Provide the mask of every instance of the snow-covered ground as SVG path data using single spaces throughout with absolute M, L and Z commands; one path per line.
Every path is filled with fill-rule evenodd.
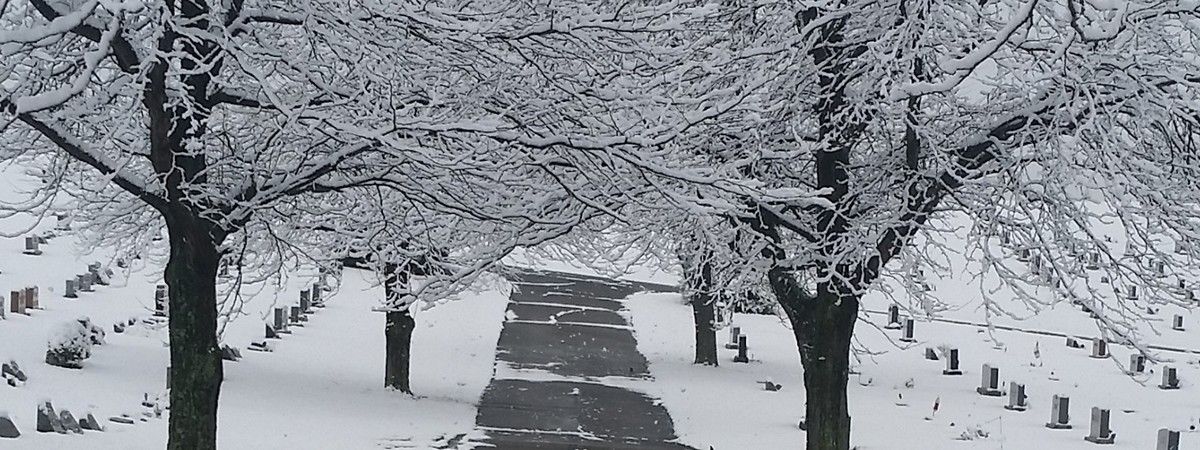
M 473 431 L 478 398 L 492 376 L 494 351 L 508 296 L 494 290 L 465 294 L 462 299 L 416 314 L 412 382 L 418 398 L 383 390 L 384 316 L 371 310 L 382 297 L 382 288 L 365 272 L 347 269 L 338 289 L 306 326 L 276 342 L 274 353 L 248 352 L 246 345 L 262 336 L 264 319 L 273 306 L 294 303 L 300 289 L 313 279 L 297 273 L 280 290 L 268 289 L 248 301 L 241 316 L 225 327 L 224 342 L 241 349 L 244 357 L 240 362 L 227 362 L 220 402 L 218 437 L 222 449 L 426 448 Z M 62 298 L 63 282 L 68 276 L 85 272 L 87 263 L 102 257 L 77 255 L 69 237 L 58 237 L 43 247 L 43 256 L 21 255 L 23 239 L 0 239 L 0 285 L 12 289 L 37 285 L 44 310 L 34 311 L 29 317 L 10 314 L 0 322 L 0 360 L 15 359 L 29 376 L 29 382 L 16 389 L 0 383 L 0 409 L 12 416 L 23 436 L 18 439 L 0 439 L 0 449 L 155 449 L 166 445 L 166 416 L 133 425 L 112 424 L 107 418 L 125 413 L 140 418 L 144 396 L 163 395 L 168 357 L 165 326 L 138 325 L 120 334 L 113 333 L 113 322 L 150 317 L 155 284 L 160 282 L 161 269 L 150 266 L 75 300 Z M 96 347 L 81 371 L 54 367 L 43 363 L 47 336 L 55 326 L 84 315 L 107 330 L 107 344 Z M 57 409 L 69 409 L 77 417 L 93 412 L 109 429 L 103 433 L 88 432 L 85 436 L 36 433 L 36 406 L 42 399 L 50 399 Z
M 850 383 L 849 398 L 853 422 L 852 443 L 862 449 L 1033 449 L 1090 449 L 1095 445 L 1082 439 L 1087 434 L 1090 408 L 1096 406 L 1112 409 L 1112 427 L 1118 437 L 1113 448 L 1154 449 L 1156 431 L 1163 427 L 1184 431 L 1182 449 L 1200 448 L 1200 432 L 1188 431 L 1200 425 L 1200 354 L 1161 353 L 1161 357 L 1173 359 L 1182 380 L 1182 390 L 1168 391 L 1157 389 L 1162 365 L 1151 365 L 1152 375 L 1128 377 L 1110 360 L 1089 358 L 1090 349 L 1068 349 L 1064 339 L 1017 332 L 996 332 L 1000 347 L 979 327 L 939 323 L 918 323 L 916 330 L 917 343 L 900 349 L 887 339 L 900 337 L 898 332 L 879 333 L 861 321 L 857 326 L 859 345 L 878 353 L 864 357 Z M 732 363 L 734 351 L 721 349 L 723 361 L 718 368 L 693 365 L 691 310 L 677 294 L 640 294 L 626 300 L 641 352 L 647 356 L 655 382 L 648 385 L 649 394 L 660 397 L 672 416 L 681 442 L 701 449 L 800 448 L 805 435 L 796 426 L 804 411 L 804 391 L 795 343 L 789 329 L 777 317 L 738 314 L 732 322 L 748 335 L 751 364 Z M 985 397 L 974 392 L 980 381 L 981 365 L 987 363 L 1000 368 L 1001 387 L 1006 391 L 1010 380 L 1025 384 L 1030 406 L 1024 413 L 1006 410 L 1007 397 Z M 959 348 L 963 376 L 943 376 L 944 361 L 925 361 L 923 349 L 943 345 Z M 1050 419 L 1050 397 L 1054 395 L 1069 395 L 1072 430 L 1050 430 L 1043 425 Z M 1059 316 L 1064 329 L 1082 328 L 1090 319 L 1077 311 Z M 1131 350 L 1111 346 L 1115 359 L 1127 362 Z M 767 392 L 759 380 L 783 384 L 781 391 Z M 1194 326 L 1182 340 L 1200 346 Z M 872 315 L 871 320 L 882 326 L 885 317 Z M 940 400 L 939 411 L 933 415 L 933 404 Z M 723 343 L 729 336 L 721 331 L 718 339 Z M 957 440 L 963 435 L 975 436 L 973 440 Z M 1034 356 L 1035 345 L 1040 351 L 1040 359 Z

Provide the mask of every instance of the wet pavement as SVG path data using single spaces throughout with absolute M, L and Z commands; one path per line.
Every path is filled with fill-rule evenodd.
M 670 441 L 676 438 L 670 416 L 657 400 L 604 381 L 650 380 L 646 358 L 636 350 L 636 342 L 628 322 L 621 313 L 623 298 L 640 291 L 674 291 L 674 287 L 550 272 L 522 272 L 511 277 L 517 288 L 510 298 L 509 311 L 497 345 L 497 363 L 498 374 L 484 392 L 479 407 L 476 424 L 488 437 L 477 443 L 503 449 L 618 449 L 639 448 L 684 449 L 690 448 Z

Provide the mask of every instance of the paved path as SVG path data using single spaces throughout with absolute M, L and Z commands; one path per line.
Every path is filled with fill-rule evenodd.
M 514 276 L 518 289 L 510 298 L 509 311 L 497 345 L 497 374 L 482 395 L 476 424 L 487 436 L 483 443 L 502 449 L 617 449 L 640 448 L 683 449 L 689 448 L 670 442 L 675 436 L 670 415 L 655 400 L 637 392 L 600 383 L 603 377 L 650 379 L 646 359 L 639 353 L 629 324 L 618 312 L 622 307 L 620 299 L 642 290 L 674 290 L 667 286 L 624 282 L 560 273 L 527 272 Z

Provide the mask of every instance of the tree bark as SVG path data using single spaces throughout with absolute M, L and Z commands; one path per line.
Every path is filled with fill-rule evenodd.
M 165 216 L 170 237 L 171 251 L 164 275 L 165 281 L 169 288 L 170 377 L 171 377 L 168 450 L 211 450 L 216 448 L 217 407 L 220 387 L 223 377 L 222 361 L 217 336 L 216 278 L 219 261 L 218 243 L 222 237 L 200 219 L 185 211 L 173 211 Z
M 385 387 L 395 389 L 408 394 L 413 394 L 410 384 L 410 371 L 411 341 L 412 333 L 415 327 L 415 321 L 407 311 L 387 312 L 387 321 L 385 329 L 386 340 L 385 373 Z
M 715 310 L 715 305 L 710 296 L 705 294 L 695 294 L 691 302 L 695 328 L 695 364 L 718 366 L 717 338 L 714 325 L 716 321 Z
M 385 329 L 386 346 L 385 353 L 385 387 L 395 389 L 408 394 L 413 394 L 410 381 L 411 338 L 415 325 L 415 321 L 408 311 L 392 311 L 387 313 Z M 385 298 L 391 303 L 399 300 L 400 292 L 404 290 L 409 278 L 408 272 L 399 270 L 398 265 L 389 263 L 385 265 Z
M 693 310 L 695 345 L 695 364 L 718 366 L 718 361 L 715 324 L 716 326 L 715 305 L 713 292 L 711 252 L 704 252 L 698 260 L 681 258 L 681 261 L 687 261 L 684 268 L 689 300 Z
M 773 269 L 769 274 L 770 284 L 792 324 L 803 368 L 806 394 L 806 450 L 850 450 L 851 419 L 848 408 L 846 391 L 849 373 L 850 346 L 859 306 L 859 296 L 844 290 L 835 289 L 827 283 L 818 284 L 815 295 L 808 294 L 787 272 L 780 269 Z

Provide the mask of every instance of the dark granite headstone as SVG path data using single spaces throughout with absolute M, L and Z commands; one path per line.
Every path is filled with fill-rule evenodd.
M 1069 422 L 1069 397 L 1054 395 L 1052 399 L 1051 420 L 1045 425 L 1049 428 L 1054 429 L 1068 429 L 1072 428 Z
M 84 433 L 79 423 L 69 411 L 64 409 L 65 410 L 60 411 L 60 419 L 63 426 L 68 431 L 80 434 Z
M 132 418 L 125 416 L 113 416 L 108 419 L 114 423 L 118 423 L 132 425 L 136 423 Z
M 953 376 L 962 375 L 962 372 L 959 366 L 959 353 L 957 348 L 952 348 L 947 351 L 946 367 L 943 371 L 943 375 L 949 375 Z
M 1180 432 L 1164 428 L 1159 430 L 1158 429 L 1157 438 L 1156 450 L 1180 450 Z
M 66 435 L 67 431 L 58 415 L 49 401 L 42 403 L 38 408 L 37 425 L 37 431 L 45 433 L 54 432 Z
M 20 437 L 20 433 L 12 419 L 5 415 L 0 415 L 0 438 L 5 438 L 14 439 Z
M 748 353 L 747 336 L 745 335 L 739 335 L 738 355 L 734 357 L 734 362 L 739 363 L 748 363 L 749 361 L 747 351 Z
M 105 431 L 104 426 L 95 418 L 93 414 L 89 412 L 85 417 L 81 418 L 79 422 L 81 428 L 85 430 L 98 431 L 102 432 Z
M 232 347 L 224 344 L 221 348 L 221 355 L 223 360 L 232 361 L 236 362 L 240 360 L 241 356 L 240 351 Z
M 1091 411 L 1091 417 L 1089 435 L 1084 438 L 1088 441 L 1099 444 L 1110 444 L 1114 443 L 1116 434 L 1110 428 L 1110 410 L 1097 407 L 1093 407 Z

